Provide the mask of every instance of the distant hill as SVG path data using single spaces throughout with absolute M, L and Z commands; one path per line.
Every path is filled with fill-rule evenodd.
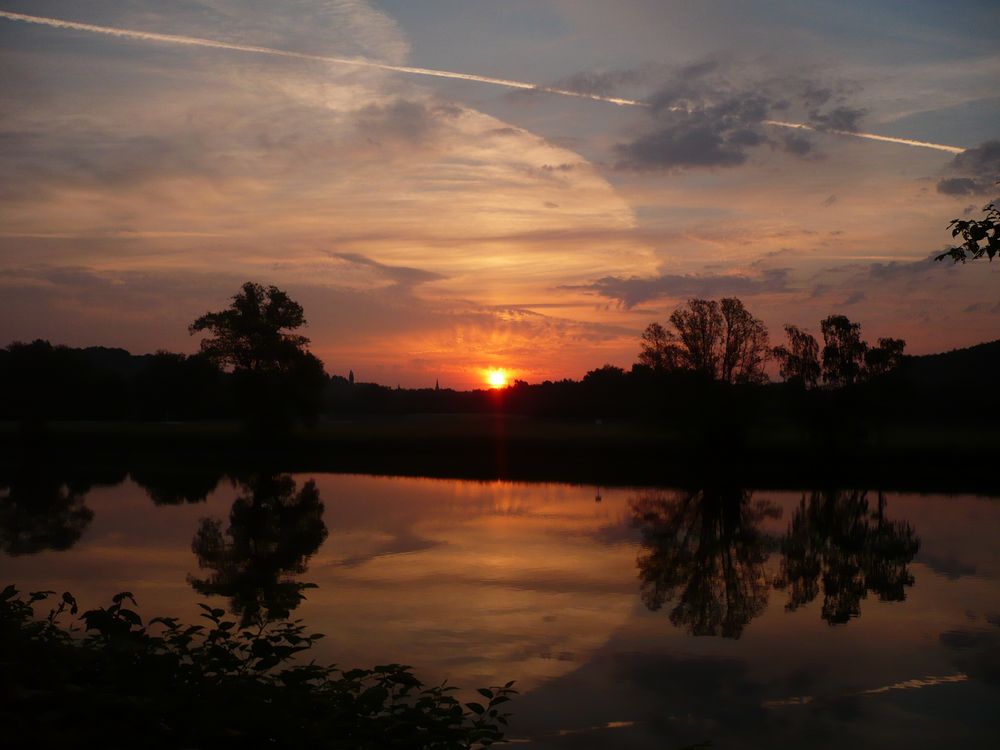
M 1000 339 L 994 341 L 936 354 L 904 357 L 900 370 L 900 376 L 917 387 L 930 388 L 945 386 L 975 388 L 981 385 L 994 387 L 1000 372 Z

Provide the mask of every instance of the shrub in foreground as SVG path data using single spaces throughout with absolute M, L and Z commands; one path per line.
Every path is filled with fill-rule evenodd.
M 262 622 L 247 628 L 225 618 L 224 610 L 203 605 L 205 625 L 185 625 L 172 618 L 153 618 L 144 626 L 129 592 L 115 595 L 110 606 L 84 612 L 66 628 L 60 621 L 78 616 L 76 599 L 66 592 L 43 619 L 35 618 L 34 607 L 54 594 L 48 591 L 20 595 L 13 585 L 0 592 L 0 724 L 5 747 L 257 748 L 479 748 L 501 741 L 509 715 L 500 710 L 515 692 L 511 685 L 479 690 L 484 701 L 462 704 L 452 694 L 454 687 L 423 685 L 406 666 L 395 664 L 343 671 L 333 666 L 289 662 L 295 654 L 309 649 L 322 635 L 306 633 L 299 621 Z

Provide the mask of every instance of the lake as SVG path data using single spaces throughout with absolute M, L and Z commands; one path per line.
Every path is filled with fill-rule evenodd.
M 1000 735 L 1000 502 L 990 497 L 884 493 L 873 490 L 771 491 L 730 485 L 658 489 L 320 474 L 229 477 L 161 470 L 92 476 L 21 471 L 0 492 L 0 584 L 74 592 L 84 607 L 103 605 L 119 590 L 134 592 L 144 616 L 171 615 L 195 622 L 201 600 L 245 617 L 290 614 L 326 636 L 310 654 L 319 661 L 354 667 L 391 662 L 410 664 L 425 682 L 447 681 L 467 689 L 517 680 L 510 740 L 535 747 L 630 748 L 736 747 L 893 747 L 990 746 Z

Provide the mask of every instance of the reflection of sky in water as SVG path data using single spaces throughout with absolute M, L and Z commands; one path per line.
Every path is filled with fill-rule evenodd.
M 871 590 L 860 602 L 860 616 L 838 627 L 822 619 L 823 593 L 794 612 L 784 611 L 790 592 L 770 588 L 766 607 L 743 627 L 740 638 L 696 637 L 670 622 L 670 601 L 655 613 L 643 606 L 636 564 L 642 536 L 631 520 L 636 491 L 603 488 L 599 504 L 588 487 L 317 475 L 329 535 L 300 579 L 318 584 L 295 614 L 326 636 L 314 654 L 319 660 L 361 666 L 392 661 L 412 664 L 423 677 L 471 687 L 516 679 L 524 694 L 515 705 L 515 736 L 533 736 L 544 746 L 674 747 L 710 739 L 739 738 L 739 746 L 779 746 L 783 743 L 934 746 L 942 738 L 980 740 L 1000 730 L 995 708 L 1000 702 L 1000 551 L 993 542 L 1000 523 L 1000 502 L 986 498 L 886 495 L 885 518 L 910 523 L 921 545 L 908 570 L 915 580 L 902 602 L 882 602 Z M 172 614 L 195 620 L 198 610 L 186 576 L 200 573 L 190 544 L 201 519 L 214 516 L 227 525 L 231 503 L 242 490 L 223 481 L 204 503 L 154 506 L 145 492 L 132 483 L 91 489 L 85 500 L 95 517 L 70 550 L 0 558 L 0 579 L 28 588 L 71 589 L 86 606 L 102 603 L 117 590 L 133 590 L 145 615 Z M 759 519 L 762 535 L 777 539 L 786 532 L 802 494 L 758 491 L 752 500 L 767 500 L 780 510 Z M 768 586 L 781 574 L 777 541 L 758 573 Z

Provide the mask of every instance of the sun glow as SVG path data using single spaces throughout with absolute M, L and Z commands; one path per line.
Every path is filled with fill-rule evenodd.
M 485 378 L 488 385 L 492 388 L 505 388 L 508 384 L 508 375 L 506 371 L 502 369 L 491 369 L 486 371 Z

